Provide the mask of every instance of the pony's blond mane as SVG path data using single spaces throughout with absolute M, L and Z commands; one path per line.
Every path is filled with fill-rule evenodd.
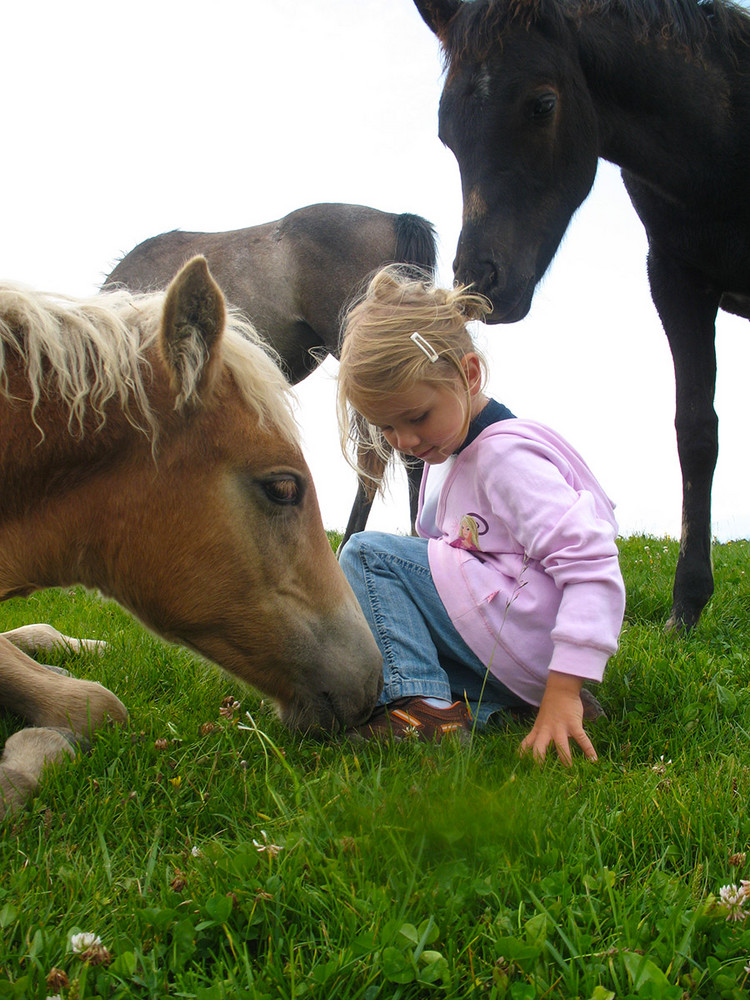
M 159 429 L 149 401 L 148 385 L 151 368 L 148 358 L 159 332 L 165 293 L 134 294 L 121 290 L 103 293 L 88 299 L 77 299 L 29 290 L 20 285 L 2 284 L 0 288 L 0 394 L 9 395 L 6 368 L 9 352 L 21 357 L 32 393 L 32 418 L 43 398 L 53 393 L 68 407 L 70 432 L 82 436 L 86 412 L 93 412 L 104 426 L 106 405 L 115 399 L 130 423 L 156 440 Z M 291 442 L 299 440 L 292 410 L 292 393 L 272 353 L 253 328 L 237 311 L 227 310 L 227 325 L 222 344 L 222 358 L 243 396 L 262 424 L 271 424 Z M 201 357 L 196 357 L 179 373 L 183 383 L 177 397 L 176 410 L 197 403 Z

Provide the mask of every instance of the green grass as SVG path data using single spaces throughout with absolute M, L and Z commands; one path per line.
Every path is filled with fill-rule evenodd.
M 750 850 L 750 541 L 715 546 L 716 594 L 693 635 L 665 635 L 676 549 L 673 541 L 638 536 L 620 543 L 629 604 L 622 641 L 599 693 L 610 717 L 591 729 L 600 760 L 566 769 L 552 759 L 542 768 L 516 755 L 523 728 L 477 735 L 470 748 L 403 744 L 393 747 L 317 742 L 288 734 L 261 698 L 184 651 L 166 646 L 145 632 L 118 608 L 80 590 L 50 591 L 0 606 L 0 630 L 39 619 L 70 634 L 106 638 L 113 646 L 103 660 L 85 656 L 70 662 L 78 675 L 99 679 L 127 702 L 130 726 L 98 735 L 91 753 L 48 771 L 33 805 L 0 829 L 0 997 L 132 998 L 414 1000 L 425 997 L 612 1000 L 747 997 L 750 984 L 750 921 L 729 922 L 717 898 L 720 886 L 749 877 L 750 865 L 733 856 Z M 111 960 L 100 965 L 70 952 L 70 936 L 79 930 L 98 934 Z M 242 703 L 231 721 L 218 713 L 225 695 Z M 2 737 L 19 724 L 6 718 Z

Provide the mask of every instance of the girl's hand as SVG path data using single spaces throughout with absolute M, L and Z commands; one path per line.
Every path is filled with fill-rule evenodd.
M 581 748 L 586 759 L 597 760 L 597 754 L 583 727 L 583 707 L 580 697 L 582 680 L 574 676 L 551 671 L 540 707 L 533 728 L 520 745 L 521 755 L 531 751 L 536 759 L 541 762 L 545 759 L 548 747 L 553 743 L 562 762 L 568 767 L 572 762 L 569 739 L 573 739 Z

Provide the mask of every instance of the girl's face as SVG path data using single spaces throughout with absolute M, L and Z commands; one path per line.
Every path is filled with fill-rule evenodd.
M 455 389 L 426 382 L 418 382 L 409 390 L 384 396 L 374 405 L 370 405 L 364 415 L 368 421 L 379 428 L 390 445 L 400 453 L 418 458 L 428 464 L 441 464 L 462 444 L 466 433 L 467 415 L 470 419 L 478 413 L 487 400 L 481 393 L 481 369 L 476 354 L 467 354 L 462 360 L 469 385 L 469 394 L 457 375 Z

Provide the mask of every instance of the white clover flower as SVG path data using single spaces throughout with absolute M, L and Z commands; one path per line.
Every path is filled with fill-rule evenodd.
M 267 834 L 265 830 L 261 830 L 261 834 L 263 838 L 263 843 L 253 838 L 253 843 L 259 853 L 267 852 L 270 857 L 276 857 L 283 850 L 283 846 L 269 843 Z
M 197 858 L 201 856 L 201 850 L 197 846 L 193 846 L 191 849 L 191 855 L 195 858 Z
M 749 915 L 745 909 L 748 899 L 745 889 L 743 885 L 739 887 L 734 884 L 728 884 L 720 888 L 719 893 L 721 905 L 726 909 L 727 913 L 726 917 L 727 921 L 736 921 L 743 920 Z
M 652 766 L 652 770 L 658 774 L 662 774 L 666 773 L 666 767 L 672 764 L 672 759 L 665 761 L 664 756 L 666 755 L 661 754 L 659 763 Z
M 230 696 L 229 696 L 223 700 L 219 712 L 220 716 L 232 720 L 240 708 L 240 702 Z
M 79 954 L 90 948 L 101 946 L 101 938 L 92 932 L 80 932 L 82 933 L 73 934 L 70 939 L 70 945 L 71 949 L 74 953 Z

